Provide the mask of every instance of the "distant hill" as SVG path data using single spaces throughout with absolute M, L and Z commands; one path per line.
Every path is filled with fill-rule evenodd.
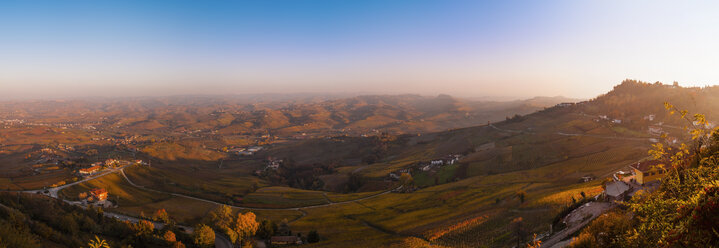
M 186 96 L 151 98 L 37 101 L 5 102 L 0 104 L 0 117 L 7 119 L 21 119 L 42 122 L 58 122 L 91 123 L 100 126 L 120 128 L 126 131 L 145 133 L 150 132 L 187 130 L 216 131 L 220 134 L 260 134 L 269 132 L 274 135 L 287 136 L 306 134 L 325 134 L 330 131 L 352 135 L 383 131 L 394 133 L 424 133 L 471 126 L 502 120 L 510 116 L 528 114 L 564 102 L 578 101 L 562 97 L 538 97 L 530 99 L 506 102 L 465 100 L 446 95 L 431 97 L 415 95 L 371 95 L 336 98 L 308 95 L 294 97 L 279 95 L 275 98 L 264 95 L 243 96 Z
M 654 83 L 650 83 L 634 80 L 625 80 L 609 92 L 591 100 L 589 104 L 585 105 L 584 110 L 589 113 L 602 113 L 615 118 L 624 118 L 630 120 L 638 120 L 649 114 L 654 114 L 659 121 L 676 122 L 676 118 L 666 118 L 669 114 L 664 108 L 663 102 L 668 102 L 676 106 L 681 109 L 686 109 L 693 113 L 701 113 L 707 115 L 707 119 L 714 120 L 719 118 L 719 87 L 715 86 L 709 87 L 681 87 L 673 85 L 662 84 L 658 82 Z

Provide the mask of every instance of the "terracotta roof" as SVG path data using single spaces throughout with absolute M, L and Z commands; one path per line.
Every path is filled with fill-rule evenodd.
M 94 167 L 84 168 L 79 170 L 79 171 L 84 172 L 89 172 L 91 171 L 98 170 L 102 167 L 98 166 L 92 166 Z
M 631 167 L 638 170 L 642 172 L 646 172 L 655 167 L 665 167 L 666 169 L 666 163 L 663 162 L 658 160 L 650 160 L 652 161 L 647 161 L 639 162 L 629 166 Z
M 91 190 L 91 194 L 95 195 L 99 195 L 104 193 L 108 193 L 107 192 L 105 189 L 101 188 L 98 188 Z

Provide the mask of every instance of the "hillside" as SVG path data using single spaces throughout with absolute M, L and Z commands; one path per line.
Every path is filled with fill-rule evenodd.
M 91 125 L 97 128 L 139 134 L 158 132 L 185 132 L 216 133 L 224 135 L 253 134 L 259 135 L 269 133 L 276 136 L 289 137 L 301 134 L 326 135 L 331 132 L 352 135 L 366 134 L 378 130 L 396 133 L 432 132 L 481 124 L 490 121 L 498 121 L 508 116 L 528 113 L 563 102 L 576 100 L 559 97 L 551 98 L 537 98 L 520 101 L 504 102 L 489 102 L 462 100 L 445 95 L 430 97 L 414 95 L 373 95 L 344 98 L 290 96 L 277 98 L 254 96 L 182 97 L 113 99 L 6 102 L 0 103 L 0 119 L 16 119 L 35 122 Z
M 691 131 L 703 134 L 686 141 L 687 145 L 677 150 L 664 150 L 654 146 L 652 150 L 653 157 L 659 161 L 660 170 L 665 170 L 659 186 L 655 188 L 645 188 L 638 191 L 627 201 L 619 203 L 621 207 L 601 216 L 594 220 L 574 238 L 570 240 L 569 247 L 573 248 L 584 247 L 646 247 L 658 244 L 667 247 L 719 247 L 719 216 L 719 163 L 719 134 L 716 129 L 696 125 Z M 701 116 L 686 118 L 703 123 Z
M 381 247 L 415 242 L 453 247 L 511 247 L 529 238 L 525 234 L 550 234 L 548 227 L 577 199 L 596 195 L 602 191 L 602 180 L 619 170 L 628 170 L 628 165 L 647 158 L 647 150 L 663 136 L 681 141 L 690 138 L 681 122 L 666 113 L 663 102 L 669 102 L 681 109 L 691 109 L 694 104 L 711 113 L 719 106 L 712 95 L 716 88 L 685 88 L 626 80 L 609 92 L 587 101 L 550 107 L 537 107 L 555 100 L 541 98 L 505 103 L 471 102 L 446 96 L 424 97 L 410 95 L 392 96 L 363 96 L 263 107 L 255 105 L 217 110 L 215 105 L 203 107 L 179 105 L 126 106 L 137 111 L 106 117 L 96 129 L 12 125 L 8 130 L 5 160 L 31 163 L 41 147 L 61 147 L 56 140 L 77 145 L 66 156 L 85 157 L 77 164 L 84 164 L 97 158 L 111 157 L 149 161 L 152 165 L 134 165 L 124 168 L 122 173 L 79 183 L 60 191 L 60 196 L 71 200 L 80 192 L 99 187 L 108 189 L 111 195 L 122 196 L 115 211 L 136 216 L 162 208 L 185 224 L 197 224 L 217 204 L 229 204 L 239 211 L 253 211 L 259 218 L 277 222 L 287 219 L 293 231 L 305 233 L 316 229 L 322 236 L 320 242 L 306 247 Z M 34 172 L 31 165 L 5 168 L 8 188 L 29 188 L 48 185 L 26 183 L 35 179 L 50 181 L 69 175 L 58 173 Z M 322 130 L 323 136 L 259 141 L 236 132 L 255 132 L 260 125 L 275 134 Z M 232 154 L 223 149 L 232 146 L 261 145 L 263 149 L 246 156 Z M 347 135 L 336 130 L 372 130 L 379 126 L 383 129 L 363 135 Z M 505 113 L 498 121 L 470 124 L 482 118 Z M 206 134 L 195 132 L 197 125 L 210 128 L 225 127 Z M 532 113 L 507 116 L 506 112 L 537 109 Z M 524 234 L 512 231 L 519 221 Z M 128 109 L 106 107 L 121 114 Z M 409 174 L 411 180 L 402 179 L 401 173 Z M 431 165 L 436 160 L 442 160 L 442 165 Z M 69 134 L 84 138 L 68 139 Z M 127 136 L 141 131 L 148 134 Z M 706 115 L 711 123 L 715 115 Z M 76 167 L 63 167 L 67 172 Z M 21 158 L 30 153 L 30 160 Z

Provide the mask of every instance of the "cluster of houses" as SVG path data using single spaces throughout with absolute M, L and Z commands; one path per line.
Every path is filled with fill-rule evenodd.
M 598 115 L 598 119 L 593 120 L 596 122 L 602 121 L 608 121 L 615 124 L 621 124 L 622 122 L 622 120 L 621 119 L 617 119 L 611 118 L 606 115 Z
M 87 176 L 92 175 L 101 171 L 103 168 L 110 167 L 124 166 L 132 164 L 134 162 L 129 161 L 113 159 L 108 159 L 103 162 L 96 162 L 91 164 L 90 167 L 83 168 L 79 169 L 77 173 L 82 176 Z M 135 160 L 134 163 L 139 164 L 143 164 L 145 163 L 141 160 Z
M 621 171 L 614 174 L 614 180 L 606 184 L 604 193 L 605 200 L 612 202 L 619 201 L 624 201 L 628 196 L 632 196 L 634 192 L 640 189 L 652 188 L 658 185 L 658 182 L 666 175 L 667 171 L 666 165 L 664 162 L 657 160 L 652 160 L 648 161 L 642 161 L 629 166 L 633 172 L 625 172 Z
M 412 167 L 420 170 L 425 172 L 447 165 L 452 165 L 458 162 L 462 155 L 456 154 L 451 154 L 441 158 L 435 159 L 428 161 L 423 161 L 416 164 Z M 387 176 L 392 180 L 399 180 L 401 174 L 406 173 L 410 173 L 412 168 L 405 168 L 396 171 L 390 172 Z
M 575 105 L 575 103 L 571 102 L 563 102 L 565 103 L 560 103 L 555 106 L 557 107 L 570 107 Z
M 268 157 L 268 160 L 265 170 L 277 170 L 279 167 L 283 162 L 283 160 L 279 159 L 275 159 L 271 157 Z
M 434 169 L 432 168 L 440 167 L 446 165 L 452 165 L 459 161 L 461 155 L 448 155 L 444 157 L 439 159 L 435 159 L 430 161 L 429 164 L 421 164 L 419 168 L 423 171 L 428 171 Z
M 40 164 L 49 163 L 58 164 L 61 158 L 55 150 L 51 148 L 44 148 L 40 150 L 40 154 L 35 158 L 38 158 L 32 162 L 35 164 Z
M 263 149 L 263 147 L 259 146 L 251 146 L 249 147 L 243 147 L 231 149 L 228 152 L 242 156 L 251 156 L 255 154 L 257 152 Z
M 411 169 L 409 168 L 403 168 L 389 173 L 388 176 L 390 179 L 395 181 L 399 180 L 401 175 L 407 173 L 408 175 L 411 171 Z

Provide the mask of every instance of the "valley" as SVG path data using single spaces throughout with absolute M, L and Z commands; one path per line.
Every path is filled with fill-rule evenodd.
M 608 94 L 589 101 L 557 105 L 526 115 L 519 115 L 500 121 L 436 132 L 407 133 L 384 131 L 371 135 L 343 135 L 287 140 L 258 139 L 236 150 L 224 135 L 178 136 L 161 131 L 129 136 L 103 136 L 103 129 L 70 128 L 56 131 L 55 127 L 11 124 L 4 127 L 3 159 L 13 166 L 3 166 L 6 176 L 0 188 L 11 191 L 47 188 L 48 195 L 71 201 L 83 200 L 83 193 L 97 188 L 107 190 L 112 207 L 106 210 L 138 218 L 162 208 L 180 223 L 191 225 L 203 222 L 211 211 L 221 205 L 230 205 L 235 212 L 254 212 L 258 219 L 288 223 L 297 233 L 316 231 L 322 235 L 321 242 L 309 245 L 313 247 L 348 247 L 385 246 L 413 240 L 452 247 L 511 246 L 518 237 L 510 231 L 513 220 L 520 219 L 527 233 L 548 234 L 554 232 L 548 228 L 563 209 L 577 199 L 602 193 L 602 180 L 647 157 L 647 150 L 661 138 L 648 127 L 660 127 L 665 137 L 687 138 L 687 134 L 671 127 L 679 126 L 657 112 L 632 112 L 629 108 L 617 113 L 605 104 L 612 104 L 613 95 L 628 92 L 642 83 L 627 81 Z M 72 170 L 103 157 L 111 159 L 93 176 L 74 175 Z M 649 100 L 661 107 L 662 99 L 647 96 Z M 36 162 L 34 173 L 22 172 Z M 667 88 L 661 85 L 643 84 L 649 88 Z M 61 140 L 70 132 L 78 138 Z M 118 130 L 114 125 L 107 129 Z

